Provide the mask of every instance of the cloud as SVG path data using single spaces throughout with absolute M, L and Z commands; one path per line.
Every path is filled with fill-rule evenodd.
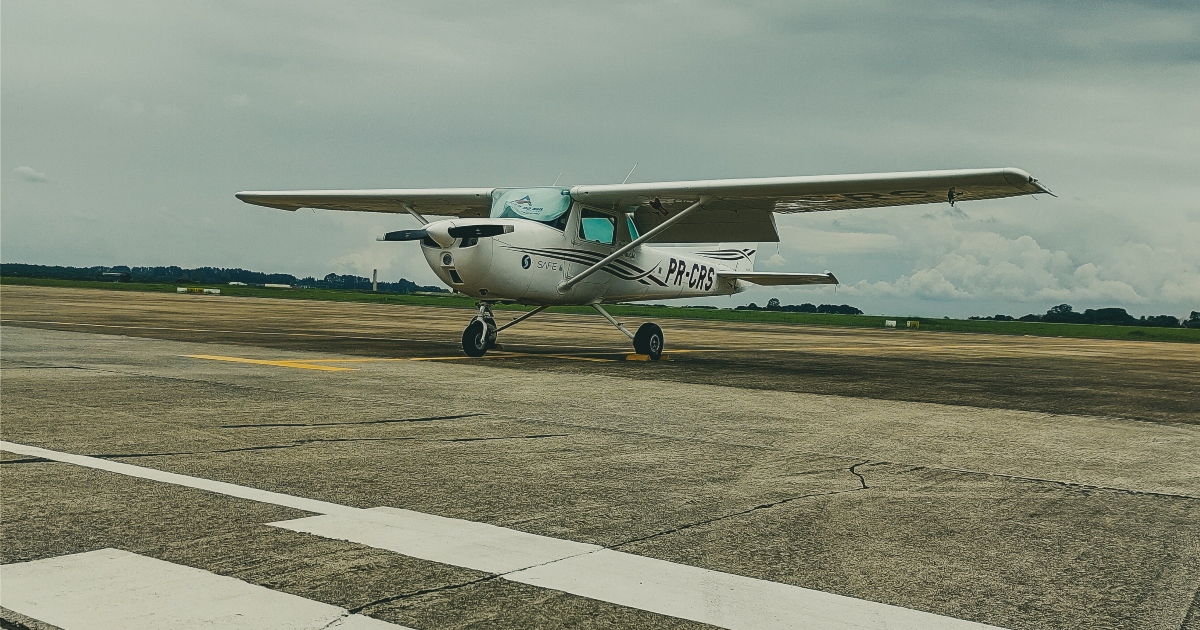
M 1200 186 L 1199 119 L 1195 114 L 1200 4 L 1178 0 L 1083 3 L 1017 0 L 1018 9 L 982 0 L 831 3 L 461 4 L 425 1 L 339 5 L 313 0 L 266 0 L 242 4 L 178 3 L 150 12 L 133 3 L 82 3 L 66 14 L 53 3 L 21 3 L 5 14 L 3 151 L 63 172 L 51 186 L 14 186 L 4 195 L 4 259 L 55 264 L 209 264 L 322 275 L 335 269 L 367 276 L 372 268 L 434 282 L 417 248 L 367 242 L 362 231 L 377 221 L 381 232 L 413 226 L 410 217 L 375 218 L 349 213 L 285 213 L 243 206 L 231 193 L 247 189 L 374 188 L 550 184 L 562 170 L 562 184 L 619 182 L 634 162 L 641 162 L 633 180 L 648 181 L 1011 166 L 1028 169 L 1061 197 L 965 202 L 958 207 L 897 208 L 779 216 L 781 270 L 834 270 L 859 307 L 940 314 L 1046 299 L 1031 310 L 1093 298 L 1152 309 L 1168 301 L 1186 312 L 1200 305 Z M 530 23 L 587 24 L 585 29 L 550 31 L 514 47 L 512 37 Z M 830 287 L 802 287 L 795 295 L 822 296 Z M 85 224 L 70 214 L 83 206 L 96 220 Z M 762 302 L 772 294 L 749 293 L 737 298 Z M 773 270 L 769 246 L 759 265 Z
M 767 267 L 778 268 L 784 266 L 787 261 L 782 255 L 776 252 L 767 259 L 764 263 Z
M 49 178 L 46 174 L 36 170 L 28 166 L 20 166 L 13 170 L 24 179 L 31 182 L 40 183 L 49 182 Z
M 936 300 L 956 300 L 985 299 L 1027 303 L 1064 302 L 1146 304 L 1156 297 L 1172 302 L 1192 300 L 1200 302 L 1200 282 L 1186 280 L 1197 277 L 1196 267 L 1172 275 L 1165 285 L 1156 286 L 1149 269 L 1154 263 L 1150 260 L 1143 272 L 1125 267 L 1116 269 L 1096 262 L 1077 262 L 1066 251 L 1044 248 L 1028 234 L 1012 239 L 993 232 L 952 232 L 953 243 L 924 243 L 934 251 L 928 256 L 931 261 L 892 281 L 860 281 L 844 288 L 850 294 Z M 1139 282 L 1133 278 L 1139 275 L 1148 281 Z M 1129 244 L 1130 248 L 1137 249 L 1140 244 Z
M 376 237 L 392 228 L 376 223 L 361 232 L 363 239 L 360 247 L 343 255 L 328 260 L 328 264 L 335 273 L 370 277 L 373 270 L 378 270 L 380 280 L 392 281 L 400 277 L 421 281 L 430 275 L 427 263 L 421 249 L 414 243 L 376 242 Z

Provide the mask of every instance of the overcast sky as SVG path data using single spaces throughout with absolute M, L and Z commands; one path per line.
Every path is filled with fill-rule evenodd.
M 1123 306 L 1138 315 L 1200 311 L 1200 5 L 1193 1 L 904 1 L 594 3 L 210 2 L 4 0 L 2 24 L 2 220 L 0 252 L 3 261 L 71 265 L 208 265 L 307 275 L 333 272 L 437 282 L 413 244 L 375 242 L 377 234 L 415 225 L 405 216 L 305 211 L 290 213 L 241 204 L 232 193 L 252 189 L 550 185 L 619 182 L 636 161 L 634 181 L 1016 166 L 1032 173 L 1060 196 L 779 217 L 781 244 L 762 244 L 758 269 L 834 271 L 842 287 L 760 289 L 712 302 L 727 306 L 777 296 L 785 303 L 851 303 L 871 313 L 942 315 L 1043 312 L 1052 305 Z

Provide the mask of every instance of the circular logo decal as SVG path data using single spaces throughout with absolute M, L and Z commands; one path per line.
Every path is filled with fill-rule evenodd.
M 442 259 L 442 265 L 448 266 L 452 264 L 452 258 L 451 254 L 447 252 L 443 254 Z
M 531 265 L 531 259 L 529 255 L 524 255 L 521 261 L 521 265 L 523 269 L 529 269 Z

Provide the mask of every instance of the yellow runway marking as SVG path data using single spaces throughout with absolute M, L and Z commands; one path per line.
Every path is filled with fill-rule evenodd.
M 286 360 L 276 361 L 214 355 L 183 355 L 190 358 L 260 365 L 266 365 L 323 371 L 353 371 L 353 368 L 323 365 Z
M 613 362 L 616 360 L 603 358 L 572 355 L 548 354 L 514 353 L 506 352 L 504 353 L 489 353 L 477 358 L 488 359 L 519 358 L 529 357 L 534 358 L 551 358 L 597 362 Z M 424 357 L 418 357 L 406 359 L 412 361 L 431 361 L 454 360 L 466 360 L 474 357 L 462 356 Z
M 469 360 L 474 358 L 465 355 L 433 357 L 394 358 L 304 359 L 278 360 L 267 360 L 215 355 L 182 355 L 190 358 L 282 367 L 323 371 L 355 371 L 356 368 L 344 367 L 322 364 L 333 363 L 401 362 L 406 361 L 436 361 Z M 569 355 L 561 355 L 518 353 L 490 353 L 481 358 L 495 359 L 528 357 L 539 358 L 551 358 L 598 362 L 614 362 L 614 359 Z
M 294 363 L 346 363 L 369 362 L 388 362 L 407 361 L 412 359 L 404 358 L 363 358 L 341 359 L 334 359 L 299 359 L 289 360 L 289 362 Z

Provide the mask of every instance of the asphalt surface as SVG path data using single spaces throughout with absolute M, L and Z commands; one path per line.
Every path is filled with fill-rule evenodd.
M 628 361 L 625 339 L 596 316 L 540 315 L 501 334 L 504 351 L 475 361 L 462 358 L 456 342 L 469 310 L 4 286 L 0 295 L 3 440 L 362 508 L 390 506 L 595 545 L 647 557 L 1010 628 L 1200 628 L 1200 391 L 1200 349 L 1190 345 L 663 320 L 671 362 Z M 112 547 L 217 573 L 413 628 L 504 627 L 687 627 L 701 624 L 357 544 L 264 525 L 310 513 L 6 452 L 0 456 L 2 563 L 25 562 Z

